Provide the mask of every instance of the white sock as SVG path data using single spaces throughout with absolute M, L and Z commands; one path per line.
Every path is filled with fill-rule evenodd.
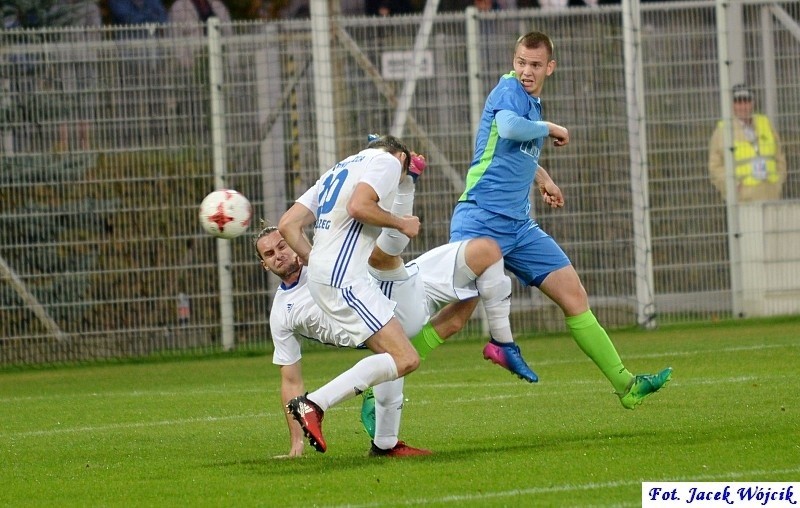
M 391 355 L 387 353 L 370 355 L 359 361 L 355 365 L 320 388 L 308 394 L 308 399 L 315 403 L 323 411 L 345 400 L 352 398 L 361 393 L 371 386 L 396 379 L 398 375 L 397 367 Z
M 392 214 L 400 217 L 412 214 L 413 208 L 415 187 L 413 181 L 410 176 L 406 176 L 400 184 L 391 209 Z M 396 229 L 384 228 L 379 236 L 377 240 L 377 246 L 385 253 L 392 256 L 397 256 L 401 254 L 409 242 L 411 240 Z
M 511 305 L 510 299 L 511 295 L 511 279 L 505 274 L 503 260 L 501 259 L 486 269 L 476 280 L 476 285 L 485 309 L 491 334 L 496 341 L 503 343 L 509 343 L 513 341 L 509 317 Z
M 390 450 L 397 444 L 398 439 L 403 401 L 403 394 L 404 378 L 401 377 L 395 380 L 382 383 L 373 387 L 375 402 L 376 419 L 375 434 L 373 441 L 378 448 L 385 450 Z

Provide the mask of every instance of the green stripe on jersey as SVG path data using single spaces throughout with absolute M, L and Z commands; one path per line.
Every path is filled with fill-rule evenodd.
M 463 201 L 467 200 L 467 196 L 471 189 L 475 186 L 485 173 L 493 158 L 499 137 L 496 120 L 493 120 L 486 146 L 477 165 L 470 167 L 466 179 L 466 187 L 464 193 L 459 197 L 459 201 Z

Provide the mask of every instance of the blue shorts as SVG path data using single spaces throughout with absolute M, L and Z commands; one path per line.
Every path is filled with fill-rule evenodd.
M 528 286 L 532 285 L 538 287 L 551 272 L 570 265 L 570 260 L 553 238 L 541 229 L 535 221 L 529 218 L 525 220 L 512 219 L 483 209 L 471 202 L 459 202 L 455 208 L 450 227 L 450 242 L 465 240 L 472 238 L 487 237 L 494 239 L 499 245 L 503 253 L 505 268 L 516 275 L 522 284 Z

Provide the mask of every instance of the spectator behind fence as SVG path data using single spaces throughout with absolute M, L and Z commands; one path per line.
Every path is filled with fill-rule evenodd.
M 598 0 L 539 0 L 539 6 L 543 9 L 554 9 L 559 8 L 587 6 L 595 7 L 599 4 Z
M 14 108 L 2 113 L 16 126 L 11 137 L 4 141 L 4 150 L 9 152 L 52 148 L 59 152 L 70 149 L 70 119 L 78 128 L 77 136 L 81 148 L 88 149 L 88 120 L 94 117 L 96 82 L 96 70 L 90 62 L 96 61 L 90 42 L 99 39 L 99 32 L 90 30 L 60 30 L 44 34 L 29 32 L 25 38 L 38 43 L 18 53 L 10 55 L 7 70 L 9 78 L 7 93 Z M 18 28 L 31 29 L 100 26 L 101 22 L 99 9 L 93 0 L 65 0 L 56 4 L 41 2 L 19 2 L 3 7 L 3 26 L 8 29 Z M 63 42 L 66 44 L 39 44 L 42 42 Z
M 735 174 L 738 202 L 747 202 L 780 199 L 783 185 L 787 175 L 787 166 L 778 135 L 767 116 L 754 113 L 754 95 L 752 90 L 745 85 L 740 84 L 733 87 L 733 150 Z M 724 141 L 723 136 L 725 125 L 723 121 L 719 121 L 710 141 L 709 152 L 709 171 L 712 184 L 716 187 L 724 198 L 726 197 L 726 175 L 724 157 Z
M 303 18 L 308 18 L 310 14 L 310 9 L 309 0 L 256 0 L 256 3 L 259 3 L 258 11 L 263 19 L 280 19 Z
M 392 15 L 407 14 L 414 12 L 412 6 L 408 0 L 365 0 L 365 14 L 373 16 L 381 16 L 383 17 Z
M 365 0 L 341 0 L 340 5 L 340 14 L 348 16 L 360 15 L 364 15 L 365 11 Z
M 115 85 L 120 92 L 113 96 L 113 115 L 126 120 L 118 125 L 122 142 L 135 147 L 158 142 L 166 128 L 167 108 L 172 62 L 167 56 L 165 46 L 158 38 L 162 35 L 168 21 L 167 11 L 160 0 L 108 0 L 112 23 L 118 25 L 143 27 L 115 30 L 118 46 L 115 62 L 118 81 Z
M 89 149 L 90 123 L 96 114 L 97 92 L 97 70 L 93 62 L 97 61 L 97 49 L 91 44 L 101 39 L 101 34 L 97 28 L 103 25 L 100 9 L 94 1 L 80 0 L 65 0 L 60 8 L 63 12 L 64 25 L 85 28 L 85 30 L 68 32 L 61 34 L 62 41 L 71 43 L 68 47 L 63 49 L 60 58 L 59 74 L 63 91 L 70 106 L 71 116 L 75 121 L 75 128 L 77 136 L 77 146 L 83 150 Z M 69 124 L 63 122 L 59 127 L 59 140 L 56 151 L 69 151 L 73 145 Z M 50 10 L 55 12 L 57 6 Z
M 219 0 L 177 0 L 169 10 L 168 18 L 171 23 L 172 32 L 175 38 L 177 57 L 181 65 L 186 68 L 192 67 L 195 56 L 195 45 L 190 41 L 183 39 L 196 39 L 206 34 L 205 25 L 210 17 L 215 17 L 223 23 L 221 29 L 224 35 L 231 35 L 230 14 L 225 5 Z
M 168 17 L 166 9 L 160 0 L 108 0 L 108 5 L 111 16 L 112 25 L 123 25 L 163 24 L 168 22 Z M 147 31 L 118 32 L 118 37 L 127 38 L 146 38 L 151 34 Z
M 496 75 L 504 73 L 507 63 L 508 52 L 505 34 L 516 32 L 515 21 L 510 21 L 499 19 L 483 19 L 479 15 L 478 26 L 479 36 L 482 41 L 478 44 L 480 57 L 479 67 L 485 71 L 480 74 L 484 80 L 485 92 L 491 90 L 496 82 Z M 479 13 L 485 13 L 516 8 L 516 0 L 469 0 L 466 5 L 475 7 Z

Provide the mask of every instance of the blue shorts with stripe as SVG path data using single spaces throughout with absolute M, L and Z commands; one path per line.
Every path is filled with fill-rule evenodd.
M 472 202 L 459 202 L 455 208 L 450 227 L 450 242 L 465 240 L 472 238 L 487 237 L 494 239 L 501 248 L 504 258 L 505 268 L 516 275 L 523 285 L 539 286 L 549 273 L 569 265 L 570 261 L 564 252 L 551 236 L 544 232 L 533 219 L 522 220 L 514 219 L 482 209 Z

